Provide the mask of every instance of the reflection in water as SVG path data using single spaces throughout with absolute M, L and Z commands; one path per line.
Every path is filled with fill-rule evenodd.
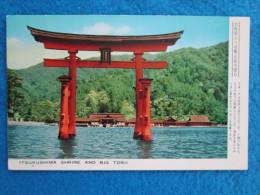
M 137 142 L 139 149 L 140 147 L 140 152 L 138 158 L 143 159 L 151 158 L 152 144 L 153 144 L 152 141 L 148 142 L 144 141 L 139 141 Z
M 69 139 L 59 140 L 60 144 L 60 150 L 61 148 L 63 152 L 64 153 L 60 154 L 60 158 L 65 158 L 63 159 L 70 158 L 74 158 L 74 147 L 77 146 L 77 143 L 75 138 L 71 139 Z
M 77 127 L 77 138 L 66 140 L 61 140 L 57 139 L 57 126 L 8 126 L 8 154 L 9 158 L 63 159 L 146 159 L 189 158 L 227 158 L 227 127 L 195 127 L 153 128 L 154 133 L 153 135 L 154 141 L 150 142 L 146 142 L 132 139 L 133 128 L 105 128 Z

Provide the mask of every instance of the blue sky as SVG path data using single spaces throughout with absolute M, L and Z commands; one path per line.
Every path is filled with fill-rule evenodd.
M 170 33 L 184 30 L 184 33 L 181 39 L 177 41 L 176 45 L 169 47 L 168 51 L 174 50 L 185 47 L 190 47 L 199 48 L 213 45 L 221 42 L 228 41 L 228 36 L 229 17 L 202 17 L 180 16 L 78 16 L 80 15 L 68 16 L 63 15 L 57 16 L 41 16 L 7 16 L 7 64 L 9 68 L 19 69 L 28 67 L 42 61 L 42 58 L 57 58 L 67 56 L 67 52 L 63 51 L 47 50 L 43 48 L 42 44 L 35 41 L 26 27 L 27 25 L 36 28 L 49 31 L 69 33 L 107 35 L 146 35 Z M 82 58 L 97 56 L 98 52 L 80 52 L 78 56 Z

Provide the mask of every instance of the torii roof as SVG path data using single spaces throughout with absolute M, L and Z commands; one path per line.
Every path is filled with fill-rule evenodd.
M 78 50 L 98 50 L 102 47 L 108 47 L 115 51 L 132 51 L 136 50 L 149 51 L 165 51 L 167 48 L 167 46 L 174 45 L 179 38 L 180 38 L 183 33 L 183 31 L 173 33 L 153 35 L 133 36 L 122 36 L 100 35 L 95 35 L 73 34 L 56 32 L 52 32 L 38 29 L 27 26 L 27 27 L 31 32 L 37 42 L 38 41 L 44 43 L 45 48 L 54 49 L 64 49 L 66 50 L 73 45 Z

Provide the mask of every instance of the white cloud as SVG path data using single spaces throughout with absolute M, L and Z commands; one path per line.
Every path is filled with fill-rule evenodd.
M 107 24 L 103 23 L 96 23 L 95 25 L 84 27 L 83 32 L 86 34 L 99 34 L 97 35 L 104 34 L 111 34 L 112 30 L 113 32 L 113 27 L 112 27 Z
M 128 26 L 127 25 L 118 27 L 112 26 L 108 24 L 104 23 L 96 23 L 96 24 L 89 26 L 84 27 L 83 29 L 83 33 L 85 34 L 102 35 L 110 35 L 115 34 L 117 35 L 122 34 L 126 34 L 132 31 L 132 28 Z
M 131 31 L 133 30 L 128 26 L 121 26 L 123 27 L 116 28 L 115 31 L 116 34 L 126 34 L 130 32 Z
M 8 39 L 7 43 L 12 44 L 18 44 L 22 42 L 18 39 L 16 38 L 11 38 L 9 39 Z
M 68 55 L 67 51 L 63 50 L 57 50 L 45 49 L 42 43 L 34 42 L 24 42 L 16 38 L 9 38 L 11 39 L 7 39 L 7 67 L 13 69 L 22 69 L 27 68 L 33 65 L 35 65 L 43 61 L 43 58 L 55 59 L 59 58 L 63 58 L 67 56 L 69 56 Z M 83 51 L 78 54 L 79 57 L 83 59 L 91 57 L 97 56 L 100 54 L 97 52 L 93 52 Z

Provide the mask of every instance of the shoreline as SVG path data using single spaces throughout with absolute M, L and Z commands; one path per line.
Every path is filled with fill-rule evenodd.
M 8 125 L 25 126 L 58 126 L 58 124 L 56 123 L 47 123 L 43 122 L 27 121 L 8 121 Z M 214 125 L 210 126 L 153 126 L 156 127 L 174 127 L 172 128 L 177 127 L 227 127 L 227 125 Z M 78 127 L 85 127 L 83 126 L 75 126 Z M 127 128 L 127 126 L 123 126 L 126 128 Z M 114 128 L 118 128 L 118 127 L 112 127 Z M 119 128 L 123 128 L 124 127 L 120 127 Z M 105 127 L 108 128 L 110 127 Z
M 58 124 L 51 123 L 47 124 L 49 123 L 42 122 L 28 121 L 7 121 L 8 126 L 9 125 L 24 126 L 55 126 Z

